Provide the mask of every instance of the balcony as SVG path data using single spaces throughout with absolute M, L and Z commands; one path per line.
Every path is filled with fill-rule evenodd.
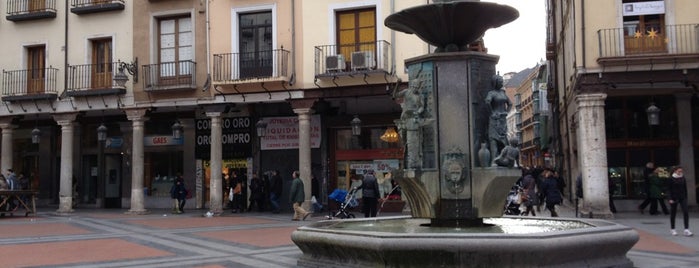
M 118 63 L 114 62 L 98 64 L 72 65 L 68 67 L 68 81 L 66 91 L 66 95 L 72 97 L 85 97 L 94 96 L 117 95 L 125 94 L 125 88 L 117 86 L 113 79 L 118 69 Z
M 273 50 L 242 53 L 214 54 L 213 76 L 212 78 L 214 83 L 223 84 L 234 84 L 252 82 L 279 81 L 286 81 L 289 73 L 289 57 L 290 51 L 282 49 L 277 49 Z
M 6 20 L 17 22 L 20 21 L 35 20 L 47 18 L 56 18 L 56 5 L 55 0 L 6 0 L 7 4 L 7 13 Z
M 57 99 L 57 79 L 58 69 L 50 68 L 37 69 L 17 70 L 3 71 L 2 90 L 2 101 L 13 102 L 20 101 L 53 100 Z
M 185 61 L 171 62 L 165 62 L 157 64 L 144 65 L 143 69 L 145 81 L 145 91 L 152 92 L 157 92 L 183 90 L 189 90 L 196 89 L 196 63 L 190 60 Z
M 381 40 L 376 42 L 341 45 L 324 45 L 315 47 L 315 76 L 318 78 L 344 76 L 351 76 L 359 74 L 367 75 L 373 73 L 386 74 L 391 72 L 391 66 L 392 62 L 390 50 L 391 44 L 386 41 Z
M 599 46 L 600 55 L 598 61 L 602 65 L 656 64 L 659 63 L 688 63 L 695 62 L 699 52 L 699 25 L 695 24 L 686 24 L 682 25 L 668 25 L 661 29 L 651 29 L 645 32 L 625 33 L 624 28 L 604 29 L 598 30 Z
M 70 11 L 75 14 L 81 15 L 82 14 L 86 14 L 104 12 L 112 11 L 117 10 L 124 10 L 124 0 L 72 0 L 71 7 Z

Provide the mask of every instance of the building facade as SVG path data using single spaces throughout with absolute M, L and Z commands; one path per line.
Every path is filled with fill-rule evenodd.
M 223 211 L 225 180 L 234 172 L 246 178 L 268 175 L 270 170 L 278 170 L 287 183 L 293 170 L 300 170 L 310 199 L 313 176 L 319 181 L 321 198 L 334 188 L 347 188 L 368 169 L 383 171 L 401 167 L 402 150 L 392 131 L 401 109 L 391 94 L 407 86 L 404 59 L 428 53 L 429 47 L 414 36 L 394 33 L 383 25 L 383 19 L 394 12 L 423 3 L 419 1 L 374 0 L 364 1 L 333 0 L 320 3 L 308 1 L 170 1 L 166 0 L 44 1 L 8 0 L 2 6 L 7 16 L 0 23 L 2 67 L 2 98 L 5 109 L 0 109 L 0 126 L 3 132 L 1 165 L 4 172 L 10 168 L 29 176 L 42 204 L 58 204 L 60 212 L 71 212 L 73 206 L 129 208 L 131 213 L 146 213 L 148 208 L 170 207 L 169 187 L 180 174 L 195 197 L 187 206 L 210 208 L 214 213 Z M 351 122 L 359 119 L 358 132 L 353 133 Z
M 686 0 L 645 1 L 639 0 L 591 1 L 552 1 L 547 1 L 548 22 L 546 50 L 548 63 L 551 67 L 548 98 L 552 105 L 552 112 L 560 114 L 557 124 L 562 147 L 560 158 L 565 161 L 564 174 L 570 182 L 580 175 L 583 182 L 584 201 L 581 212 L 598 217 L 611 216 L 608 201 L 611 195 L 618 209 L 634 210 L 644 197 L 643 168 L 647 162 L 653 162 L 658 166 L 683 166 L 688 182 L 689 204 L 696 207 L 696 160 L 699 120 L 697 109 L 697 88 L 699 84 L 699 17 L 693 10 L 699 9 L 699 2 Z

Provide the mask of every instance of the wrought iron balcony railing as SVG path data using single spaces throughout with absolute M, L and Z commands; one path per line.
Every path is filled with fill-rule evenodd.
M 699 53 L 699 25 L 695 24 L 684 24 L 682 25 L 668 25 L 663 28 L 657 29 L 651 28 L 644 31 L 629 32 L 623 28 L 605 29 L 598 30 L 600 58 L 617 57 L 626 57 L 630 56 L 668 54 L 676 55 L 683 54 L 694 54 Z
M 48 18 L 56 18 L 56 5 L 55 0 L 6 0 L 7 4 L 6 12 L 7 14 L 6 19 L 12 21 L 21 21 Z
M 124 94 L 126 90 L 122 87 L 119 87 L 113 79 L 118 70 L 118 62 L 110 62 L 108 63 L 96 64 L 74 65 L 69 66 L 68 71 L 68 81 L 66 91 L 67 96 L 82 96 L 103 95 Z
M 121 10 L 125 9 L 124 0 L 72 0 L 70 12 L 77 14 L 85 14 L 117 10 Z
M 144 65 L 143 70 L 145 81 L 145 91 L 158 91 L 181 90 L 187 90 L 196 89 L 196 62 L 189 60 L 185 61 L 169 62 L 164 62 L 156 64 Z
M 49 68 L 35 69 L 17 70 L 3 71 L 2 89 L 3 91 L 3 100 L 8 101 L 13 101 L 27 99 L 32 99 L 55 98 L 57 95 L 57 79 L 58 69 L 50 67 Z
M 240 53 L 214 54 L 213 71 L 213 76 L 212 78 L 214 82 L 232 82 L 255 79 L 284 78 L 288 77 L 289 67 L 288 61 L 290 51 L 282 49 L 276 49 L 274 50 Z
M 390 73 L 392 61 L 390 50 L 391 44 L 386 41 L 380 40 L 375 42 L 337 45 L 324 45 L 315 47 L 315 73 L 316 77 L 332 77 L 340 75 L 350 75 L 358 73 L 366 73 L 373 72 Z

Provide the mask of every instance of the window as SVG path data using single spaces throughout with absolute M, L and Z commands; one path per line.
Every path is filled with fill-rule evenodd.
M 239 33 L 240 63 L 240 78 L 244 78 L 267 77 L 272 76 L 273 64 L 273 51 L 272 11 L 262 12 L 241 14 L 239 18 Z
M 112 84 L 112 73 L 113 69 L 112 62 L 112 41 L 110 37 L 105 39 L 97 39 L 91 41 L 92 47 L 92 57 L 91 80 L 91 89 L 109 88 Z
M 343 55 L 345 59 L 357 60 L 352 57 L 354 52 L 370 52 L 365 56 L 375 55 L 376 51 L 376 13 L 373 7 L 368 9 L 353 10 L 337 12 L 336 16 L 338 53 Z
M 624 13 L 623 20 L 624 40 L 625 50 L 627 54 L 658 53 L 667 52 L 665 30 L 664 6 L 662 1 L 624 0 Z M 647 5 L 655 7 L 641 10 L 634 8 L 633 3 L 640 2 L 653 2 L 655 3 Z
M 192 65 L 190 64 L 193 59 L 193 46 L 194 42 L 192 26 L 192 21 L 190 17 L 178 17 L 159 20 L 159 26 L 158 30 L 159 40 L 159 58 L 160 70 L 159 72 L 161 80 L 169 80 L 180 79 L 179 82 L 184 77 L 191 77 L 192 73 Z
M 45 46 L 43 45 L 37 46 L 27 47 L 27 94 L 39 94 L 44 93 L 45 81 L 46 76 L 45 63 Z

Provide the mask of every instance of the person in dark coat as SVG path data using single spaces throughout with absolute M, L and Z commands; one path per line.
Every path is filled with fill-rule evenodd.
M 649 174 L 649 178 L 648 195 L 651 199 L 650 206 L 650 214 L 655 215 L 659 214 L 658 209 L 658 205 L 659 203 L 664 215 L 669 215 L 668 210 L 665 204 L 664 197 L 663 195 L 666 187 L 666 179 L 660 177 L 658 173 L 666 170 L 663 168 L 656 168 L 653 173 Z
M 362 180 L 362 184 L 355 189 L 362 189 L 362 200 L 363 210 L 366 217 L 376 217 L 377 213 L 377 208 L 379 195 L 380 195 L 378 183 L 373 170 L 369 170 Z
M 546 205 L 546 207 L 550 212 L 552 217 L 558 217 L 555 206 L 562 203 L 562 196 L 559 190 L 556 179 L 555 179 L 551 170 L 545 170 L 543 173 L 543 177 L 542 184 L 540 187 L 544 197 Z
M 650 180 L 649 176 L 652 174 L 655 168 L 653 162 L 647 162 L 643 172 L 643 193 L 646 197 L 642 203 L 638 206 L 638 208 L 641 214 L 644 214 L 644 211 L 647 206 L 653 202 L 653 201 L 649 194 Z M 657 211 L 657 206 L 656 208 L 656 213 Z M 651 212 L 653 211 L 651 207 Z
M 305 210 L 302 205 L 305 200 L 304 184 L 300 177 L 299 171 L 294 171 L 292 174 L 292 178 L 293 178 L 290 190 L 290 201 L 292 204 L 294 211 L 294 215 L 292 221 L 306 220 L 312 213 Z
M 279 201 L 281 197 L 283 189 L 283 182 L 278 170 L 272 172 L 270 184 L 271 184 L 270 189 L 270 203 L 272 207 L 272 212 L 276 214 L 280 213 L 280 206 Z
M 693 234 L 689 229 L 689 221 L 687 201 L 687 186 L 682 167 L 675 167 L 670 179 L 668 179 L 668 186 L 669 202 L 671 207 L 670 212 L 671 234 L 674 236 L 678 235 L 675 229 L 675 218 L 678 205 L 682 208 L 684 229 L 683 235 L 688 236 L 692 236 Z
M 536 216 L 536 213 L 534 209 L 534 206 L 538 205 L 538 196 L 536 192 L 536 181 L 532 175 L 527 173 L 523 176 L 522 181 L 522 188 L 523 202 L 526 208 L 526 210 L 521 214 L 527 217 L 531 212 L 532 216 Z
M 250 187 L 250 195 L 249 199 L 250 203 L 249 203 L 247 211 L 252 211 L 253 207 L 257 205 L 257 210 L 260 212 L 264 211 L 265 208 L 264 203 L 264 184 L 262 180 L 256 175 L 258 174 L 254 174 L 250 182 L 249 189 Z
M 179 214 L 184 213 L 183 209 L 185 205 L 186 201 L 187 191 L 185 187 L 183 178 L 178 176 L 170 190 L 171 197 L 174 201 L 173 213 Z

